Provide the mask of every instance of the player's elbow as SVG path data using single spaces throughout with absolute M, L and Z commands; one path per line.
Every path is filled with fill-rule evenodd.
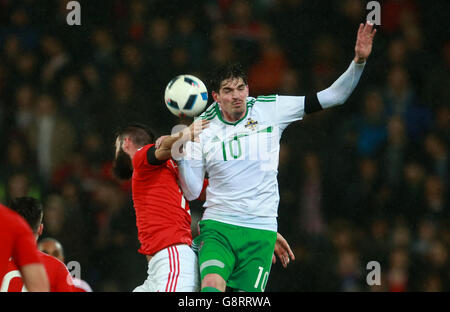
M 192 189 L 192 188 L 185 192 L 184 193 L 185 198 L 189 201 L 195 200 L 200 197 L 201 191 L 203 189 L 199 188 L 195 187 L 195 188 Z

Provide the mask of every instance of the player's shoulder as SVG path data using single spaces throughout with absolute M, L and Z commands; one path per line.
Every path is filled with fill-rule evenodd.
M 0 204 L 0 218 L 5 220 L 9 220 L 18 219 L 18 215 L 19 217 L 20 215 L 9 208 Z
M 255 98 L 254 99 L 254 103 L 259 103 L 264 104 L 275 103 L 277 99 L 277 95 L 275 94 L 273 95 L 260 95 Z
M 64 263 L 55 257 L 47 254 L 41 251 L 39 251 L 39 257 L 41 261 L 41 262 L 45 267 L 48 272 L 53 271 L 53 272 L 57 271 L 61 271 L 68 272 L 67 268 Z
M 219 113 L 219 105 L 217 102 L 213 102 L 212 104 L 208 106 L 208 107 L 203 113 L 199 115 L 196 119 L 203 119 L 212 120 L 216 118 L 218 113 Z
M 64 265 L 60 260 L 55 257 L 45 253 L 41 251 L 39 251 L 39 256 L 41 260 L 42 263 L 47 263 L 51 265 L 60 265 L 60 264 Z
M 156 144 L 152 143 L 143 146 L 138 149 L 132 159 L 132 162 L 133 166 L 135 169 L 141 166 L 142 165 L 147 163 L 147 150 Z
M 24 231 L 32 233 L 31 232 L 31 230 L 25 220 L 21 215 L 7 207 L 0 204 L 0 220 L 2 220 L 2 226 L 6 227 L 14 231 Z
M 145 145 L 137 149 L 137 151 L 135 155 L 135 156 L 138 155 L 145 155 L 148 149 L 155 145 L 155 143 L 151 143 L 146 145 Z

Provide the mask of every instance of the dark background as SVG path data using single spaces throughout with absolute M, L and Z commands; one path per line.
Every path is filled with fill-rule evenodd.
M 250 96 L 275 94 L 300 95 L 325 89 L 347 68 L 354 56 L 354 46 L 359 22 L 365 22 L 367 1 L 353 0 L 334 1 L 268 0 L 176 1 L 142 0 L 81 1 L 81 26 L 67 26 L 67 1 L 0 0 L 0 144 L 0 202 L 7 204 L 11 198 L 28 195 L 41 199 L 45 206 L 44 236 L 59 239 L 65 248 L 66 261 L 80 261 L 83 277 L 95 291 L 131 291 L 147 277 L 145 257 L 137 253 L 138 243 L 129 183 L 120 183 L 111 176 L 115 129 L 130 121 L 142 121 L 162 135 L 181 122 L 164 107 L 164 86 L 176 75 L 186 73 L 197 75 L 208 85 L 209 70 L 227 61 L 240 61 L 249 72 Z M 279 210 L 279 230 L 289 242 L 297 258 L 285 271 L 278 262 L 273 266 L 266 291 L 450 291 L 448 171 L 450 76 L 449 1 L 390 0 L 381 2 L 381 22 L 372 52 L 358 86 L 345 105 L 309 116 L 289 127 L 283 134 L 279 170 L 280 205 Z M 381 263 L 382 286 L 368 287 L 366 264 L 371 260 Z M 194 236 L 201 211 L 201 202 L 192 202 Z

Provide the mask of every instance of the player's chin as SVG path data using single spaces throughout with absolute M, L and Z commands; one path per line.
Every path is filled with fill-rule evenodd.
M 245 106 L 242 104 L 235 104 L 233 108 L 233 112 L 236 113 L 243 113 L 245 110 Z
M 114 161 L 112 169 L 114 176 L 122 180 L 128 180 L 132 177 L 133 171 L 131 160 L 129 156 L 129 155 L 122 151 L 119 151 Z

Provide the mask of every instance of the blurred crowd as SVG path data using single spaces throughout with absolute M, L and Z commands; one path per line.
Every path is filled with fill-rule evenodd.
M 180 121 L 166 109 L 163 101 L 165 85 L 176 75 L 186 73 L 196 75 L 208 84 L 209 70 L 228 61 L 240 61 L 248 71 L 251 96 L 275 94 L 300 95 L 325 89 L 347 68 L 354 56 L 354 46 L 358 25 L 367 18 L 366 1 L 358 0 L 331 1 L 271 0 L 198 0 L 194 1 L 142 0 L 81 1 L 81 26 L 67 26 L 67 1 L 0 0 L 0 142 L 3 147 L 0 156 L 0 202 L 6 205 L 11 198 L 28 195 L 40 199 L 44 205 L 44 236 L 58 239 L 65 248 L 66 260 L 81 262 L 81 276 L 96 291 L 130 291 L 145 280 L 147 267 L 145 257 L 140 255 L 129 183 L 118 181 L 111 174 L 116 129 L 131 120 L 146 123 L 160 135 L 169 133 Z M 272 268 L 266 291 L 450 291 L 450 211 L 448 203 L 450 117 L 450 39 L 448 35 L 450 5 L 449 1 L 387 0 L 381 1 L 381 25 L 376 36 L 374 49 L 357 88 L 345 105 L 311 115 L 287 128 L 282 139 L 279 170 L 279 230 L 289 242 L 297 258 L 285 271 L 277 262 Z M 381 286 L 368 286 L 366 279 L 369 261 L 379 261 L 381 269 Z M 191 202 L 194 236 L 201 213 L 201 202 Z

